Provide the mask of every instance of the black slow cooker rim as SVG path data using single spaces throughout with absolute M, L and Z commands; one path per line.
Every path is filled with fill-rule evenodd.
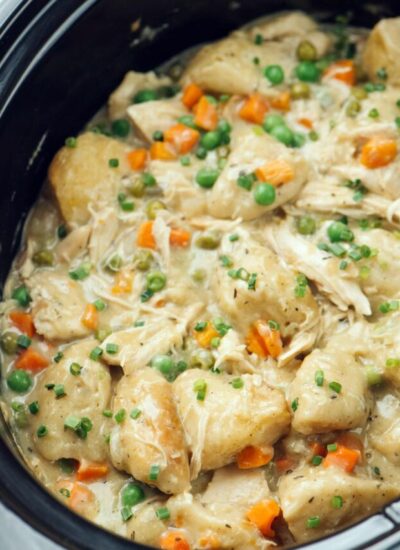
M 14 96 L 32 71 L 62 35 L 85 13 L 101 0 L 69 0 L 68 4 L 57 0 L 16 0 L 11 10 L 8 3 L 7 10 L 0 8 L 0 124 Z M 81 550 L 95 550 L 99 548 L 132 549 L 145 549 L 145 546 L 130 541 L 103 529 L 72 512 L 54 497 L 34 479 L 29 471 L 11 450 L 11 435 L 4 424 L 0 440 L 0 500 L 32 527 L 62 546 L 67 548 Z M 352 544 L 351 549 L 374 548 L 379 549 L 398 548 L 400 544 L 400 504 L 387 505 L 383 511 L 337 533 L 319 540 L 313 543 L 296 546 L 296 548 L 321 549 L 331 545 L 336 549 L 344 535 L 349 540 L 357 540 L 357 534 L 361 532 L 371 519 L 380 525 L 379 534 L 372 529 L 368 540 Z M 48 21 L 48 35 L 41 49 L 26 69 L 27 58 L 17 56 L 16 44 L 29 37 L 29 31 L 35 23 L 40 21 L 47 14 L 51 15 Z M 339 546 L 348 550 L 350 547 Z

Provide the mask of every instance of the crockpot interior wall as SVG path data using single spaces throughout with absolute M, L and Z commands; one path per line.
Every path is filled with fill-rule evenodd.
M 15 0 L 19 16 L 9 19 L 0 32 L 0 289 L 3 284 L 19 242 L 22 223 L 38 193 L 51 158 L 67 136 L 76 134 L 106 100 L 108 95 L 129 69 L 148 70 L 185 48 L 218 37 L 260 15 L 285 9 L 303 9 L 332 21 L 336 14 L 354 10 L 354 24 L 372 26 L 379 18 L 400 14 L 400 6 L 396 0 L 372 4 L 359 1 L 314 0 L 136 0 Z M 76 517 L 55 501 L 14 461 L 3 441 L 11 442 L 3 421 L 0 425 L 3 442 L 0 441 L 1 497 L 22 516 L 36 527 L 71 548 L 139 548 L 89 525 L 81 518 Z M 156 31 L 139 41 L 141 31 L 133 33 L 132 24 L 141 17 L 141 28 L 147 26 Z

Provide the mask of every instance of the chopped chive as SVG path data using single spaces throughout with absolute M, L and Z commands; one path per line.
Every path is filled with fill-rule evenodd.
M 124 420 L 126 416 L 126 410 L 122 408 L 121 409 L 117 411 L 117 412 L 114 416 L 114 418 L 117 423 L 122 423 Z
M 95 307 L 97 311 L 102 311 L 105 309 L 106 305 L 104 301 L 100 299 L 98 299 L 94 301 L 93 304 Z
M 213 338 L 212 338 L 210 343 L 212 348 L 216 349 L 217 348 L 219 347 L 221 340 L 219 337 L 215 337 Z
M 60 350 L 59 353 L 58 351 L 54 357 L 53 356 L 53 360 L 55 363 L 59 363 L 62 359 L 64 355 L 63 354 Z
M 327 447 L 327 451 L 329 452 L 333 452 L 337 451 L 337 444 L 335 443 L 331 444 L 328 444 Z
M 182 166 L 188 166 L 192 163 L 191 162 L 190 156 L 186 155 L 180 158 L 180 162 Z
M 306 524 L 307 528 L 315 528 L 319 527 L 321 521 L 319 516 L 308 517 Z
M 110 343 L 106 344 L 106 352 L 109 354 L 114 354 L 118 353 L 119 349 L 119 347 L 117 344 L 113 343 Z
M 102 355 L 103 354 L 103 350 L 98 346 L 96 346 L 90 353 L 89 355 L 90 359 L 95 360 L 93 361 L 98 361 Z
M 131 507 L 127 506 L 124 506 L 121 510 L 121 511 L 122 520 L 125 522 L 129 520 L 133 515 L 133 513 Z
M 32 415 L 36 415 L 39 411 L 40 409 L 38 401 L 34 401 L 29 404 L 28 407 L 29 410 Z
M 341 392 L 342 386 L 341 384 L 335 381 L 333 381 L 329 383 L 329 388 L 336 393 L 338 393 L 339 394 Z
M 129 199 L 127 199 L 126 195 L 123 193 L 119 193 L 117 199 L 118 197 L 118 202 L 122 210 L 126 212 L 130 212 L 134 211 L 135 205 L 133 201 Z
M 343 498 L 340 496 L 336 495 L 332 497 L 331 502 L 331 506 L 336 509 L 338 509 L 342 508 L 343 504 Z
M 27 288 L 25 285 L 21 285 L 13 290 L 12 293 L 11 297 L 18 302 L 21 307 L 27 307 L 31 301 L 31 297 Z
M 57 237 L 61 240 L 65 238 L 67 236 L 68 232 L 66 226 L 63 224 L 62 224 L 57 227 Z
M 83 367 L 79 364 L 75 362 L 71 363 L 71 364 L 69 369 L 71 374 L 74 376 L 76 376 L 80 375 Z
M 110 168 L 117 168 L 119 165 L 119 159 L 115 158 L 111 158 L 108 163 Z
M 238 240 L 239 240 L 239 235 L 237 234 L 233 234 L 229 236 L 229 241 L 234 242 Z
M 87 262 L 86 262 L 77 267 L 76 269 L 69 271 L 69 275 L 72 280 L 83 280 L 87 278 L 89 276 L 91 268 L 91 264 Z
M 257 273 L 252 273 L 249 278 L 248 281 L 248 289 L 251 290 L 256 290 Z
M 370 110 L 368 114 L 369 118 L 378 118 L 379 116 L 379 111 L 375 108 L 374 108 Z
M 194 328 L 195 331 L 199 332 L 203 331 L 206 328 L 208 323 L 204 321 L 199 321 L 201 322 L 197 322 Z
M 229 331 L 232 327 L 224 321 L 221 317 L 218 317 L 213 320 L 213 324 L 215 328 L 221 336 L 225 336 Z
M 79 418 L 75 416 L 71 415 L 67 417 L 64 422 L 64 427 L 67 428 L 71 429 L 75 431 L 79 426 L 81 422 Z
M 199 379 L 194 382 L 193 389 L 195 393 L 196 391 L 196 396 L 197 400 L 202 401 L 204 401 L 206 394 L 207 388 L 207 384 L 205 380 L 203 379 Z
M 69 498 L 70 496 L 70 491 L 66 488 L 61 488 L 59 491 L 64 497 Z
M 142 303 L 149 301 L 154 294 L 154 290 L 153 292 L 151 289 L 147 289 L 141 293 L 140 298 L 140 299 Z
M 77 144 L 77 138 L 75 137 L 67 137 L 65 140 L 65 146 L 69 148 L 76 148 Z
M 348 262 L 346 260 L 342 260 L 339 265 L 339 269 L 341 270 L 345 270 L 348 266 Z
M 109 409 L 104 409 L 102 413 L 104 417 L 111 418 L 112 416 L 112 411 Z
M 276 330 L 276 331 L 280 330 L 280 324 L 273 320 L 269 320 L 268 323 L 269 326 L 271 330 Z
M 17 341 L 17 345 L 22 348 L 25 349 L 27 349 L 31 344 L 31 340 L 27 335 L 23 334 L 22 334 L 18 336 Z
M 57 399 L 59 399 L 65 396 L 66 396 L 66 394 L 65 389 L 63 384 L 55 384 L 54 388 L 53 389 Z
M 314 377 L 316 385 L 320 387 L 323 386 L 324 380 L 324 372 L 321 370 L 317 370 L 315 373 L 315 377 Z
M 400 359 L 396 358 L 387 358 L 386 361 L 386 367 L 391 368 L 395 367 L 399 367 L 400 365 Z
M 224 267 L 232 267 L 233 263 L 233 260 L 229 256 L 223 255 L 219 257 L 221 264 Z
M 151 173 L 145 172 L 144 172 L 141 177 L 143 184 L 147 187 L 151 187 L 156 185 L 156 179 Z
M 312 457 L 311 462 L 313 465 L 317 466 L 321 464 L 323 460 L 323 457 L 319 455 L 316 455 Z
M 134 322 L 133 326 L 136 327 L 143 327 L 145 324 L 146 323 L 142 320 L 138 320 Z
M 139 408 L 135 408 L 131 410 L 130 417 L 135 420 L 141 415 L 141 410 Z
M 40 425 L 37 430 L 37 432 L 36 432 L 38 437 L 41 438 L 47 435 L 48 433 L 48 428 L 44 425 Z
M 299 399 L 300 398 L 295 398 L 292 402 L 291 404 L 291 408 L 293 411 L 294 412 L 298 409 Z
M 162 508 L 158 508 L 155 513 L 157 518 L 161 520 L 166 520 L 170 518 L 170 513 L 167 507 L 160 507 Z
M 156 481 L 158 478 L 160 471 L 160 466 L 158 465 L 153 465 L 150 467 L 149 476 L 149 480 L 154 481 Z
M 230 382 L 230 383 L 234 389 L 239 389 L 243 388 L 244 384 L 243 379 L 239 377 L 234 379 Z

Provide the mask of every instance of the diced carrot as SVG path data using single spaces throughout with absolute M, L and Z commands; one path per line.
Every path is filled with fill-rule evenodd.
M 281 338 L 278 330 L 271 329 L 267 322 L 262 320 L 258 320 L 251 326 L 246 339 L 247 348 L 251 353 L 255 353 L 261 357 L 266 357 L 269 355 L 274 358 L 276 358 L 281 354 L 283 347 Z
M 77 481 L 93 480 L 101 478 L 107 475 L 109 469 L 106 463 L 93 463 L 86 460 L 82 460 L 79 465 L 77 472 Z
M 95 500 L 95 496 L 93 492 L 89 488 L 84 485 L 80 483 L 75 482 L 72 487 L 70 491 L 70 496 L 67 501 L 69 507 L 76 511 L 83 512 L 87 509 L 88 504 L 93 502 Z
M 290 110 L 291 102 L 291 96 L 289 91 L 285 91 L 270 100 L 271 102 L 271 106 L 277 110 L 288 111 Z
M 255 174 L 260 181 L 264 181 L 269 183 L 275 186 L 278 186 L 289 182 L 293 179 L 295 174 L 293 169 L 291 165 L 287 162 L 283 160 L 276 159 L 265 164 L 259 167 L 255 170 Z
M 98 326 L 98 312 L 96 308 L 93 304 L 87 304 L 85 308 L 84 312 L 81 318 L 81 322 L 84 326 L 90 330 L 96 330 Z
M 285 473 L 290 470 L 294 469 L 296 465 L 296 461 L 292 458 L 287 456 L 284 456 L 274 461 L 279 474 L 281 475 Z
M 310 444 L 310 447 L 312 455 L 313 456 L 326 456 L 327 452 L 326 447 L 320 443 L 316 441 L 315 441 Z
M 179 123 L 169 128 L 169 129 L 164 132 L 164 141 L 171 144 L 180 154 L 185 154 L 192 150 L 197 143 L 200 137 L 200 133 L 196 130 L 185 125 L 181 123 Z
M 160 299 L 156 301 L 154 305 L 157 308 L 161 308 L 165 306 L 167 302 L 165 299 Z
M 15 363 L 15 368 L 20 369 L 28 370 L 33 372 L 37 372 L 42 370 L 48 366 L 50 362 L 48 358 L 43 355 L 38 351 L 32 348 L 28 348 L 28 349 L 21 353 L 17 359 Z
M 354 86 L 356 83 L 356 72 L 353 60 L 345 59 L 335 62 L 328 66 L 324 73 L 324 76 L 328 76 L 345 83 L 349 86 Z
M 185 538 L 183 531 L 173 530 L 167 530 L 161 534 L 159 543 L 162 550 L 190 550 L 190 546 L 188 542 Z
M 194 121 L 197 126 L 203 129 L 208 131 L 213 130 L 217 127 L 218 121 L 218 116 L 217 111 L 214 105 L 210 102 L 208 100 L 206 96 L 202 96 L 197 104 L 194 109 L 195 117 Z
M 32 338 L 35 333 L 35 329 L 32 316 L 31 314 L 19 310 L 11 311 L 9 316 L 12 322 L 20 331 L 28 336 L 28 337 Z
M 253 446 L 246 446 L 237 456 L 237 465 L 239 469 L 246 469 L 257 468 L 263 466 L 267 464 L 272 460 L 274 453 L 273 446 L 268 449 L 263 449 L 259 447 Z
M 215 535 L 211 534 L 210 535 L 204 536 L 199 539 L 198 543 L 199 547 L 205 550 L 219 550 L 221 547 L 221 543 L 219 539 Z
M 138 171 L 143 170 L 146 164 L 148 157 L 148 151 L 143 148 L 138 148 L 140 149 L 135 149 L 131 151 L 127 154 L 127 159 L 129 164 L 132 169 Z
M 280 515 L 280 508 L 276 501 L 272 500 L 264 500 L 257 503 L 249 509 L 246 515 L 247 519 L 256 526 L 265 537 L 275 537 L 275 532 L 272 528 L 272 523 Z
M 307 118 L 300 118 L 296 121 L 300 124 L 305 127 L 309 129 L 311 129 L 313 128 L 313 124 L 312 120 L 311 120 Z
M 156 242 L 153 233 L 153 221 L 144 221 L 140 226 L 138 230 L 137 237 L 137 246 L 147 248 L 156 249 Z
M 115 276 L 114 283 L 112 289 L 112 293 L 116 295 L 130 293 L 132 290 L 132 280 L 133 276 L 132 272 L 128 271 L 121 271 Z
M 210 322 L 208 322 L 206 327 L 201 331 L 194 331 L 194 336 L 198 343 L 201 347 L 206 348 L 210 346 L 213 339 L 221 336 L 218 332 Z
M 359 436 L 351 432 L 346 432 L 339 435 L 336 441 L 341 445 L 351 449 L 356 450 L 360 452 L 360 457 L 364 451 L 364 447 L 362 441 Z
M 352 472 L 359 461 L 361 457 L 360 451 L 348 448 L 342 445 L 338 444 L 335 451 L 328 452 L 323 462 L 324 467 L 336 466 L 342 469 L 348 473 Z
M 193 106 L 199 101 L 203 94 L 202 90 L 197 84 L 192 83 L 187 85 L 184 89 L 182 98 L 182 102 L 188 109 L 192 109 Z
M 151 159 L 156 160 L 164 160 L 162 161 L 174 160 L 178 157 L 173 147 L 169 143 L 158 141 L 152 143 L 150 150 Z
M 243 119 L 249 122 L 257 124 L 262 124 L 264 120 L 266 114 L 269 109 L 269 105 L 265 97 L 260 94 L 256 92 L 248 97 L 243 104 L 239 112 L 239 116 Z
M 175 246 L 186 247 L 189 245 L 190 241 L 191 234 L 187 231 L 183 229 L 175 228 L 171 228 L 169 241 L 171 245 L 171 246 Z
M 393 161 L 397 154 L 398 150 L 397 145 L 395 140 L 387 138 L 372 138 L 363 145 L 361 152 L 360 161 L 365 167 L 372 169 L 379 168 L 387 165 Z

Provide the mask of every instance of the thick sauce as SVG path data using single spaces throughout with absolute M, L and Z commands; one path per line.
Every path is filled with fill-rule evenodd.
M 102 526 L 140 542 L 168 550 L 265 548 L 315 539 L 352 523 L 400 496 L 400 335 L 400 245 L 398 228 L 400 221 L 400 19 L 382 20 L 371 33 L 347 28 L 344 22 L 321 28 L 304 14 L 294 12 L 256 23 L 194 53 L 181 70 L 175 63 L 165 75 L 129 73 L 110 98 L 106 114 L 99 115 L 78 138 L 70 137 L 51 163 L 48 181 L 26 225 L 22 248 L 8 277 L 1 306 L 2 405 L 22 452 L 34 475 L 67 506 Z

